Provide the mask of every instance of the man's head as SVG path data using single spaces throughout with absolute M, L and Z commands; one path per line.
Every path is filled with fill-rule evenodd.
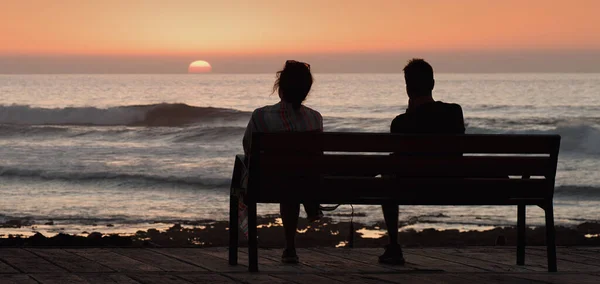
M 435 83 L 432 66 L 423 59 L 414 58 L 410 60 L 403 70 L 404 72 L 407 93 L 410 98 L 422 97 L 427 96 L 431 96 L 433 88 Z

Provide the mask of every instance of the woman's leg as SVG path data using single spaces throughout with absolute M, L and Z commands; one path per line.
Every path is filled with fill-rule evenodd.
M 304 208 L 307 215 L 307 220 L 310 222 L 316 221 L 322 218 L 323 217 L 323 213 L 320 209 L 320 205 L 317 203 L 303 203 Z
M 282 220 L 284 228 L 285 235 L 286 249 L 295 249 L 295 237 L 297 229 L 299 216 L 300 207 L 300 203 L 280 203 L 280 213 L 282 217 Z

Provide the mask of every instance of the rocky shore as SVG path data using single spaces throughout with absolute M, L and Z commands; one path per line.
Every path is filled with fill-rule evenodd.
M 41 232 L 29 237 L 20 235 L 7 235 L 0 239 L 0 247 L 35 247 L 44 246 L 75 247 L 204 247 L 228 245 L 228 222 L 222 221 L 205 220 L 191 223 L 187 222 L 174 224 L 165 230 L 150 229 L 129 235 L 111 234 L 104 234 L 100 231 L 73 235 L 59 233 L 53 236 L 44 236 Z M 300 219 L 297 240 L 298 247 L 330 247 L 343 246 L 366 247 L 383 247 L 387 242 L 383 224 L 378 223 L 367 225 L 345 221 L 334 221 L 328 217 L 310 224 L 304 219 Z M 409 229 L 400 231 L 400 240 L 405 247 L 466 246 L 516 246 L 516 227 L 498 227 L 490 230 L 478 231 L 467 231 L 427 229 L 419 231 Z M 585 222 L 575 227 L 556 226 L 558 246 L 600 246 L 600 223 Z M 259 246 L 264 247 L 283 247 L 283 228 L 277 216 L 264 216 L 259 218 Z M 544 245 L 545 231 L 543 227 L 527 229 L 527 245 Z M 24 225 L 13 221 L 0 224 L 4 228 Z M 239 244 L 246 245 L 243 236 Z

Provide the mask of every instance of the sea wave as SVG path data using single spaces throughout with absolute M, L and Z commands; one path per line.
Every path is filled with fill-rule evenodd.
M 173 176 L 165 176 L 107 172 L 69 172 L 25 169 L 21 168 L 0 167 L 0 177 L 33 178 L 48 180 L 58 180 L 70 182 L 82 182 L 89 181 L 93 182 L 102 181 L 113 181 L 139 183 L 143 185 L 160 184 L 181 185 L 207 187 L 225 187 L 230 184 L 230 180 L 225 178 L 212 178 L 181 176 L 183 177 Z
M 567 125 L 581 124 L 600 125 L 600 117 L 596 116 L 584 116 L 570 117 L 567 116 L 563 117 L 530 117 L 516 118 L 494 117 L 467 117 L 465 119 L 468 124 L 479 126 L 513 129 L 523 129 L 529 127 L 537 126 L 543 128 Z
M 65 127 L 57 127 L 51 126 L 35 127 L 29 126 L 0 124 L 0 137 L 9 137 L 14 136 L 14 137 L 44 136 L 65 135 L 69 135 L 70 129 Z
M 531 112 L 532 110 L 541 111 L 546 111 L 555 112 L 558 110 L 564 110 L 571 109 L 575 108 L 584 112 L 591 112 L 600 111 L 600 105 L 575 105 L 571 104 L 557 105 L 526 104 L 514 105 L 516 104 L 468 104 L 463 106 L 466 109 L 474 111 L 484 111 L 507 110 L 523 110 Z
M 480 134 L 556 134 L 561 135 L 561 141 L 560 152 L 566 152 L 597 155 L 600 154 L 600 129 L 597 125 L 581 124 L 562 124 L 547 130 L 531 129 L 526 129 L 518 130 L 491 128 L 473 127 L 467 127 L 467 133 Z
M 104 109 L 96 108 L 70 108 L 48 109 L 14 105 L 10 106 L 0 106 L 0 138 L 47 137 L 57 137 L 78 138 L 93 137 L 93 139 L 139 141 L 160 140 L 176 143 L 192 143 L 206 141 L 234 141 L 238 144 L 251 113 L 227 108 L 197 107 L 184 104 L 155 104 L 151 105 L 123 106 Z M 467 118 L 467 133 L 496 134 L 512 133 L 519 134 L 558 134 L 562 136 L 561 152 L 566 152 L 596 155 L 600 154 L 600 117 L 530 118 Z M 325 131 L 342 132 L 388 132 L 390 119 L 367 117 L 331 117 L 324 117 Z M 172 126 L 170 127 L 136 127 L 138 126 Z
M 583 198 L 587 198 L 590 200 L 596 200 L 600 199 L 600 187 L 586 186 L 563 185 L 555 187 L 555 196 L 558 198 L 566 198 L 570 197 Z
M 222 126 L 224 127 L 215 127 L 201 128 L 190 131 L 186 131 L 178 134 L 173 137 L 172 141 L 176 143 L 184 143 L 206 141 L 211 141 L 233 139 L 239 141 L 243 135 L 246 127 Z
M 159 104 L 120 106 L 107 108 L 85 107 L 41 108 L 24 105 L 0 105 L 0 124 L 33 125 L 87 125 L 110 126 L 120 125 L 139 126 L 182 126 L 205 121 L 231 120 L 246 119 L 250 116 L 248 112 L 225 108 L 203 107 L 192 106 L 181 103 L 163 103 Z

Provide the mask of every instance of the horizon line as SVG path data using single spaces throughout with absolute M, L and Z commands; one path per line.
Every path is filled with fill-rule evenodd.
M 90 72 L 56 73 L 38 73 L 34 72 L 24 73 L 19 72 L 13 73 L 4 73 L 0 72 L 0 75 L 185 75 L 196 76 L 219 75 L 246 75 L 250 74 L 255 75 L 272 75 L 276 72 L 220 72 L 198 73 L 176 72 L 166 73 L 156 72 L 134 72 L 130 73 L 108 72 Z M 585 71 L 513 71 L 515 72 L 499 71 L 496 72 L 492 71 L 481 72 L 471 71 L 452 72 L 444 71 L 433 72 L 436 74 L 600 74 L 600 71 L 591 72 Z M 344 72 L 312 72 L 312 74 L 403 74 L 403 71 L 393 72 L 358 72 L 346 71 Z

